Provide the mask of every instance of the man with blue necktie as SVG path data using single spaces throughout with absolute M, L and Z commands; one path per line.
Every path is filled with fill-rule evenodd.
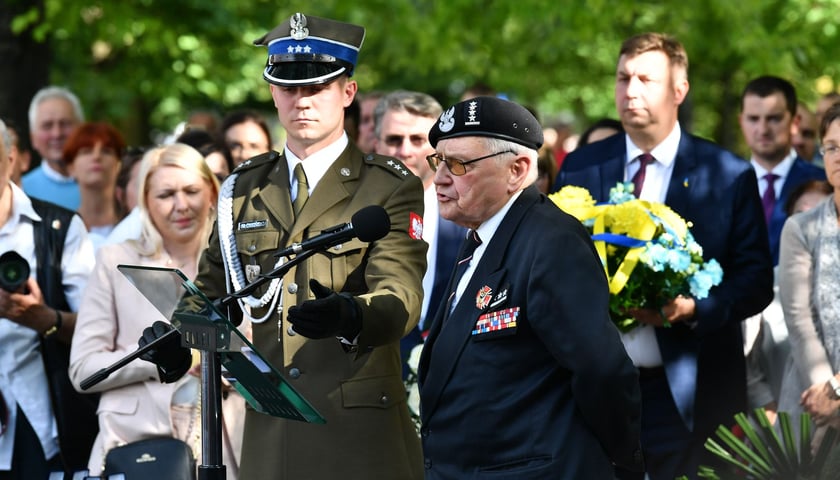
M 696 478 L 698 465 L 714 461 L 703 445 L 720 425 L 733 425 L 733 415 L 746 409 L 746 381 L 741 322 L 762 310 L 772 299 L 772 265 L 756 177 L 750 164 L 715 144 L 684 132 L 678 121 L 678 110 L 689 91 L 687 55 L 681 43 L 664 34 L 647 33 L 628 38 L 621 46 L 616 70 L 615 101 L 626 135 L 616 135 L 574 151 L 565 160 L 554 189 L 573 184 L 588 189 L 597 201 L 608 201 L 609 191 L 619 182 L 634 181 L 636 195 L 643 200 L 663 202 L 692 224 L 692 233 L 704 251 L 704 259 L 717 259 L 724 271 L 723 281 L 703 300 L 680 296 L 655 309 L 636 309 L 630 313 L 643 325 L 621 336 L 625 346 L 639 372 L 642 395 L 642 446 L 647 474 L 651 480 L 671 480 L 680 475 Z M 644 474 L 619 470 L 619 479 L 643 479 Z

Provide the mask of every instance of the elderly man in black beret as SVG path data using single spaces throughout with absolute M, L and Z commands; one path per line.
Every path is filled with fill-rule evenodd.
M 428 136 L 437 153 L 430 156 L 441 216 L 469 229 L 449 289 L 450 293 L 433 321 L 420 363 L 421 420 L 426 479 L 492 478 L 497 479 L 613 478 L 613 464 L 640 471 L 640 394 L 636 370 L 627 355 L 608 314 L 608 289 L 606 276 L 588 234 L 577 220 L 558 209 L 532 185 L 537 175 L 537 150 L 543 142 L 542 130 L 534 116 L 518 104 L 492 97 L 477 97 L 446 109 Z

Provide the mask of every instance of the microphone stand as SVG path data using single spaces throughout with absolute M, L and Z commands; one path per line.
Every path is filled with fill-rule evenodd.
M 124 357 L 111 365 L 100 370 L 82 381 L 80 385 L 82 390 L 86 390 L 106 379 L 110 375 L 177 333 L 182 332 L 182 346 L 198 349 L 201 353 L 201 416 L 202 438 L 202 462 L 198 469 L 198 480 L 226 480 L 226 470 L 222 458 L 221 380 L 221 355 L 216 349 L 215 341 L 207 342 L 206 329 L 189 330 L 183 323 L 178 329 L 174 329 Z M 316 253 L 320 250 L 315 248 L 300 253 L 267 273 L 259 276 L 251 283 L 241 289 L 213 302 L 215 308 L 229 307 L 235 300 L 251 294 L 255 290 L 268 281 L 281 277 L 290 269 Z

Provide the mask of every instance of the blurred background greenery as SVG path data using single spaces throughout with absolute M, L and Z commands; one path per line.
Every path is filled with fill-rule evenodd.
M 154 142 L 197 109 L 223 113 L 237 107 L 255 107 L 275 119 L 267 85 L 260 77 L 267 52 L 251 42 L 297 11 L 360 24 L 368 29 L 355 76 L 361 92 L 402 88 L 429 92 L 446 105 L 455 101 L 466 87 L 481 81 L 521 103 L 537 109 L 544 124 L 568 123 L 578 132 L 596 118 L 616 115 L 613 100 L 614 70 L 621 40 L 644 30 L 672 33 L 685 45 L 689 55 L 691 91 L 680 116 L 686 128 L 743 154 L 737 120 L 741 87 L 752 77 L 768 73 L 789 79 L 812 110 L 819 95 L 840 89 L 840 35 L 837 28 L 840 0 L 596 0 L 578 1 L 508 0 L 359 0 L 352 2 L 337 0 L 275 2 L 266 0 L 3 0 L 0 10 L 0 116 L 13 118 L 25 128 L 27 104 L 37 89 L 48 84 L 66 85 L 80 96 L 88 119 L 115 123 L 133 144 Z

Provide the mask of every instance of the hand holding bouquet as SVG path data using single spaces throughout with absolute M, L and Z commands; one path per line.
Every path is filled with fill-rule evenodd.
M 681 295 L 700 299 L 707 298 L 710 289 L 722 281 L 723 271 L 715 259 L 704 261 L 702 254 L 702 248 L 694 239 L 690 231 L 691 225 L 666 205 L 637 199 L 632 195 L 633 183 L 620 183 L 610 191 L 609 203 L 597 205 L 589 191 L 581 187 L 567 186 L 548 197 L 561 209 L 580 220 L 591 234 L 609 281 L 611 317 L 622 332 L 630 331 L 640 324 L 627 312 L 638 308 L 659 309 L 667 302 Z

